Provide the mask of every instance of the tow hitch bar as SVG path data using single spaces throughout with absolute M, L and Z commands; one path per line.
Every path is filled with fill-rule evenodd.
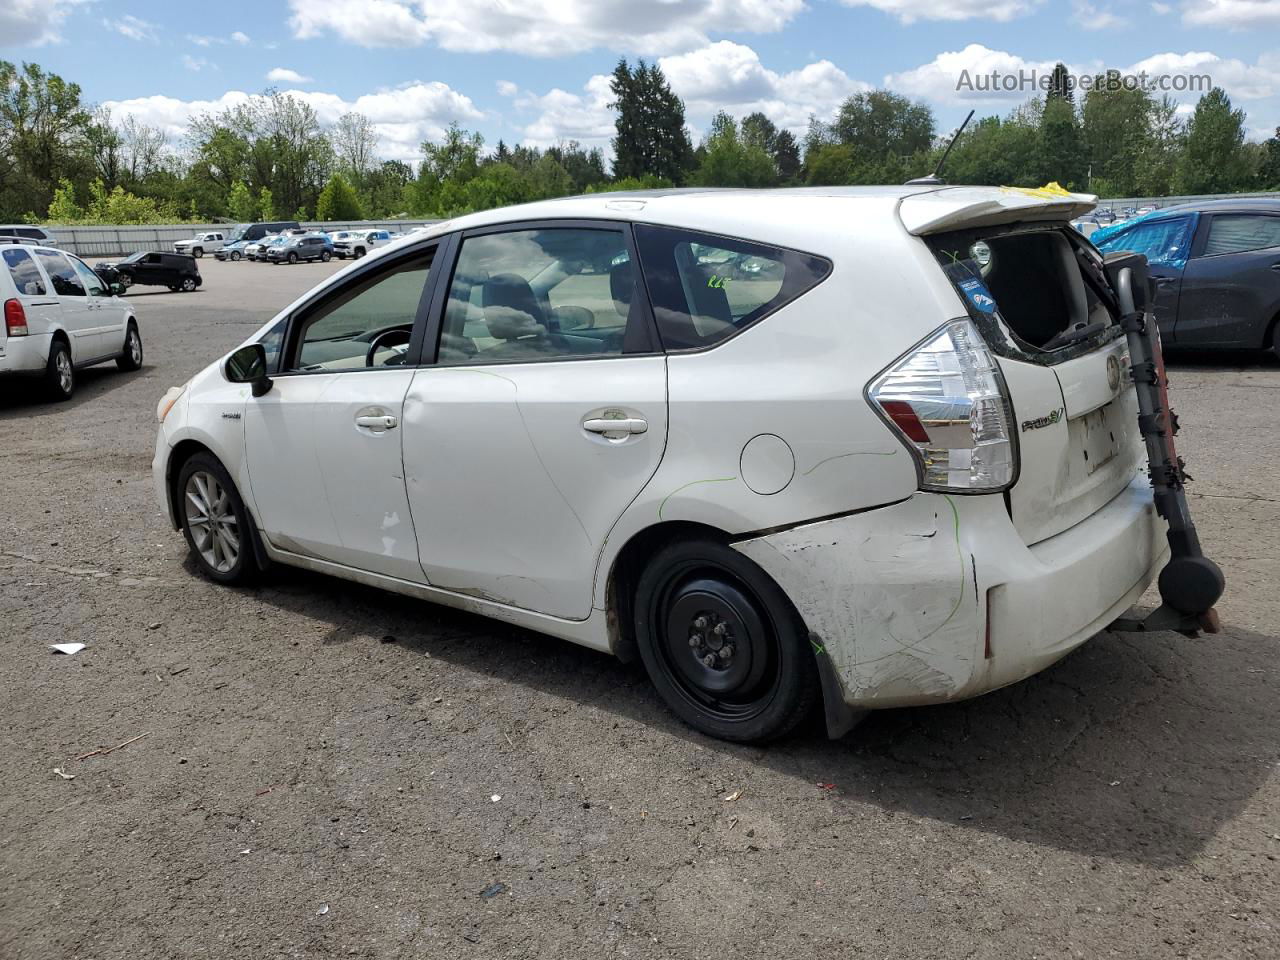
M 1162 604 L 1143 619 L 1120 618 L 1107 629 L 1120 632 L 1171 630 L 1193 638 L 1202 630 L 1213 635 L 1221 630 L 1215 604 L 1224 591 L 1225 579 L 1218 565 L 1203 554 L 1186 499 L 1184 484 L 1189 478 L 1176 452 L 1174 438 L 1179 426 L 1169 403 L 1166 376 L 1155 316 L 1147 309 L 1151 299 L 1145 257 L 1138 254 L 1122 254 L 1107 258 L 1106 267 L 1118 295 L 1122 329 L 1126 332 L 1139 410 L 1139 428 L 1145 442 L 1156 511 L 1167 523 L 1171 557 L 1157 579 Z

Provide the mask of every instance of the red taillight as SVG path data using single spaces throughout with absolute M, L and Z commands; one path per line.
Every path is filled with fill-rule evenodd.
M 898 428 L 913 442 L 930 444 L 930 438 L 914 409 L 909 402 L 902 400 L 880 400 L 880 405 Z
M 24 310 L 21 302 L 16 299 L 7 299 L 4 305 L 4 316 L 7 335 L 11 337 L 28 335 L 28 328 Z

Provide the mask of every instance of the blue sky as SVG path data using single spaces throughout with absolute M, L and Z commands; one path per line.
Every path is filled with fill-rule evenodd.
M 761 108 L 780 124 L 802 133 L 809 115 L 826 118 L 849 93 L 885 85 L 931 104 L 941 130 L 955 126 L 971 106 L 981 113 L 1006 113 L 1034 91 L 972 94 L 955 90 L 959 76 L 1050 69 L 1058 59 L 1083 72 L 1107 68 L 1179 76 L 1207 74 L 1247 111 L 1251 138 L 1263 139 L 1280 123 L 1280 0 L 673 0 L 429 0 L 225 0 L 221 3 L 121 2 L 114 0 L 0 0 L 0 59 L 35 61 L 81 84 L 86 98 L 166 129 L 175 140 L 190 115 L 228 105 L 271 86 L 296 92 L 314 105 L 325 123 L 354 108 L 377 123 L 384 155 L 412 161 L 422 138 L 436 139 L 452 119 L 483 133 L 487 140 L 546 144 L 570 138 L 607 149 L 612 123 L 606 77 L 619 57 L 658 59 L 687 108 L 690 126 L 702 132 L 717 108 L 742 115 Z M 1198 93 L 1173 93 L 1189 110 Z

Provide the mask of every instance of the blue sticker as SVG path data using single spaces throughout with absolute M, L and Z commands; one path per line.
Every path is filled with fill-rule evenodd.
M 969 301 L 980 311 L 987 314 L 995 313 L 996 303 L 981 280 L 976 278 L 962 280 L 959 286 Z

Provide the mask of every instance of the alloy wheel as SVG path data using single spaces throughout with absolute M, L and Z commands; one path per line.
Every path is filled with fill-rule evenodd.
M 136 330 L 130 329 L 128 337 L 128 350 L 130 359 L 134 365 L 140 366 L 142 362 L 142 347 L 139 335 Z
M 68 353 L 64 350 L 59 350 L 55 357 L 55 366 L 58 377 L 59 387 L 64 394 L 70 395 L 74 387 L 74 377 L 72 364 Z
M 197 471 L 188 478 L 184 492 L 186 520 L 194 546 L 208 566 L 219 573 L 228 573 L 234 568 L 240 556 L 241 540 L 238 523 L 229 492 L 211 472 Z

